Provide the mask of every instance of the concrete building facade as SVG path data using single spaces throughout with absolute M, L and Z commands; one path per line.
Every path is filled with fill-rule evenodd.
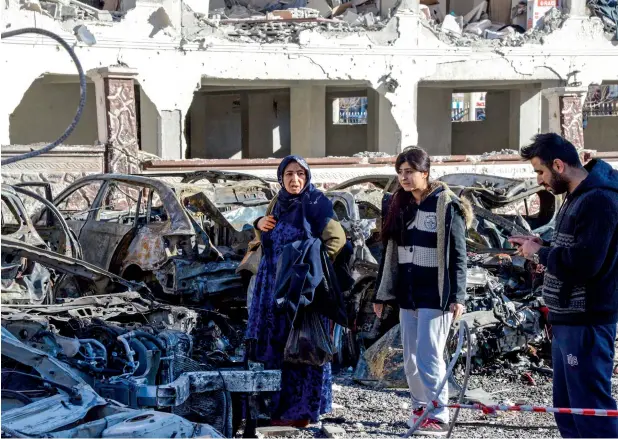
M 479 154 L 522 147 L 535 133 L 552 131 L 564 134 L 578 146 L 601 151 L 618 151 L 618 118 L 615 113 L 591 118 L 583 130 L 583 110 L 589 87 L 618 83 L 618 48 L 599 17 L 591 16 L 584 0 L 570 0 L 555 17 L 547 15 L 545 26 L 496 40 L 449 32 L 430 17 L 444 17 L 450 10 L 462 15 L 480 3 L 455 0 L 429 8 L 415 0 L 374 2 L 374 11 L 352 22 L 350 12 L 335 18 L 335 8 L 324 14 L 332 17 L 274 18 L 268 12 L 264 17 L 232 18 L 235 5 L 179 0 L 137 0 L 112 6 L 68 0 L 64 2 L 6 0 L 3 12 L 4 29 L 37 27 L 49 29 L 71 42 L 89 79 L 87 104 L 79 126 L 65 145 L 112 145 L 108 152 L 123 170 L 137 169 L 137 150 L 169 160 L 180 159 L 278 158 L 293 152 L 308 157 L 349 156 L 362 151 L 395 154 L 408 145 L 421 145 L 433 155 Z M 2 40 L 3 79 L 0 145 L 25 145 L 53 141 L 71 121 L 80 96 L 74 63 L 55 41 L 36 35 L 22 35 Z M 486 92 L 485 120 L 453 123 L 451 102 L 454 93 L 476 94 Z M 349 97 L 367 98 L 367 115 L 365 123 L 339 124 L 334 102 Z M 320 10 L 326 2 L 305 1 L 302 8 L 279 12 Z M 217 16 L 218 8 L 227 8 L 228 18 Z

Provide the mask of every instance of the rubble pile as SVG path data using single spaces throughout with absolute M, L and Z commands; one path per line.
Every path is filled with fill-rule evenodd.
M 274 21 L 279 20 L 292 20 L 296 19 L 315 20 L 322 18 L 344 22 L 352 26 L 364 25 L 371 27 L 379 21 L 379 8 L 376 0 L 355 0 L 343 3 L 339 0 L 297 0 L 292 2 L 275 0 L 270 1 L 236 0 L 228 0 L 225 7 L 209 12 L 209 18 L 217 20 L 226 19 L 242 19 Z
M 357 0 L 342 3 L 337 0 L 298 0 L 294 2 L 273 1 L 260 3 L 255 1 L 236 0 L 226 2 L 226 7 L 213 10 L 207 15 L 195 14 L 194 25 L 185 27 L 185 35 L 188 40 L 195 40 L 199 35 L 202 28 L 210 26 L 224 33 L 227 37 L 260 42 L 297 42 L 299 32 L 310 29 L 327 32 L 356 32 L 360 26 L 367 30 L 378 31 L 386 26 L 387 17 L 380 17 L 376 0 Z
M 614 40 L 618 40 L 618 3 L 614 0 L 588 0 L 587 3 L 589 10 L 602 21 L 604 26 L 605 32 L 611 35 Z
M 111 7 L 108 1 L 100 5 L 102 8 L 75 0 L 24 0 L 22 7 L 25 9 L 37 11 L 57 20 L 66 21 L 95 21 L 107 22 L 118 21 L 125 14 L 120 12 L 116 12 L 116 7 Z
M 488 3 L 484 1 L 464 16 L 458 16 L 451 14 L 443 18 L 439 17 L 425 6 L 424 9 L 425 24 L 442 42 L 461 47 L 475 47 L 479 46 L 500 47 L 511 47 L 520 46 L 526 43 L 543 43 L 543 37 L 562 27 L 567 17 L 556 7 L 546 8 L 538 7 L 534 8 L 534 2 L 521 2 L 516 6 L 512 10 L 510 19 L 499 22 L 493 21 L 487 11 Z

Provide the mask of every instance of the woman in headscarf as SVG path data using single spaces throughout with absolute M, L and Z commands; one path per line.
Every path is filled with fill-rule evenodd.
M 282 369 L 281 391 L 272 396 L 272 425 L 289 425 L 306 428 L 311 422 L 317 422 L 320 415 L 331 411 L 332 401 L 332 380 L 330 363 L 320 366 L 292 364 L 284 362 L 284 350 L 291 327 L 288 316 L 275 306 L 275 286 L 278 260 L 285 246 L 296 241 L 320 237 L 329 257 L 333 260 L 346 243 L 345 231 L 335 219 L 331 201 L 312 184 L 310 169 L 304 159 L 298 156 L 289 156 L 284 158 L 278 168 L 277 175 L 282 188 L 270 204 L 265 215 L 254 222 L 257 237 L 261 240 L 263 252 L 257 274 L 249 314 L 247 338 L 256 340 L 255 351 L 256 360 L 264 363 L 266 369 Z

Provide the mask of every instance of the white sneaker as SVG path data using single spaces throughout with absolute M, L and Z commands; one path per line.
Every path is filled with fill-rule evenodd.
M 408 422 L 407 420 L 407 425 L 411 428 L 412 428 L 418 419 L 423 413 L 423 408 L 420 408 L 412 410 Z

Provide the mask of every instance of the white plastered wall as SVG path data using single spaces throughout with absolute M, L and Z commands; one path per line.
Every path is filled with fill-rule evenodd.
M 562 29 L 545 38 L 545 44 L 529 44 L 514 48 L 503 47 L 498 50 L 448 46 L 418 23 L 418 16 L 402 10 L 381 32 L 357 32 L 338 34 L 309 30 L 301 32 L 299 44 L 267 44 L 226 40 L 213 29 L 199 41 L 180 43 L 180 31 L 172 26 L 156 30 L 148 20 L 154 9 L 150 7 L 131 10 L 120 23 L 109 24 L 93 23 L 87 25 L 98 41 L 92 48 L 77 42 L 75 50 L 85 70 L 106 66 L 125 65 L 138 71 L 137 80 L 157 110 L 157 153 L 166 158 L 183 158 L 186 146 L 182 135 L 180 145 L 167 144 L 173 136 L 166 135 L 166 130 L 184 132 L 184 120 L 196 91 L 204 79 L 230 82 L 277 81 L 300 85 L 304 80 L 315 86 L 344 81 L 367 84 L 390 102 L 392 115 L 399 132 L 395 149 L 418 143 L 417 92 L 418 82 L 467 81 L 546 81 L 565 80 L 574 70 L 580 70 L 578 80 L 585 84 L 618 79 L 618 50 L 604 37 L 601 24 L 595 19 L 574 20 Z M 23 36 L 1 41 L 4 65 L 20 67 L 3 68 L 2 111 L 0 115 L 0 145 L 9 143 L 9 119 L 33 80 L 43 73 L 74 74 L 75 68 L 67 55 L 53 41 L 33 36 Z M 14 8 L 4 11 L 4 21 L 14 29 L 36 25 L 47 28 L 74 42 L 72 33 L 62 28 L 61 24 L 39 14 Z M 169 14 L 177 28 L 176 11 Z M 161 117 L 165 111 L 169 117 Z

